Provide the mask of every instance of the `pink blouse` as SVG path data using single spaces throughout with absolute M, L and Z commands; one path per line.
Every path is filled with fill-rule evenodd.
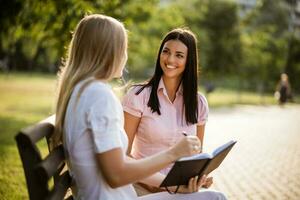
M 151 91 L 149 87 L 144 89 L 139 95 L 135 94 L 141 86 L 137 86 L 130 89 L 128 93 L 124 97 L 122 103 L 124 111 L 134 116 L 141 118 L 133 143 L 131 153 L 134 158 L 138 159 L 146 157 L 162 151 L 173 145 L 183 136 L 181 132 L 185 131 L 189 135 L 197 135 L 197 125 L 202 125 L 206 123 L 209 110 L 207 100 L 202 94 L 198 94 L 198 124 L 187 125 L 185 121 L 185 115 L 183 105 L 183 99 L 182 86 L 179 87 L 175 99 L 173 103 L 169 100 L 163 80 L 161 78 L 158 88 L 158 99 L 159 99 L 161 115 L 156 113 L 152 113 L 151 108 L 147 106 Z M 161 172 L 165 174 L 169 171 L 169 167 L 161 171 Z

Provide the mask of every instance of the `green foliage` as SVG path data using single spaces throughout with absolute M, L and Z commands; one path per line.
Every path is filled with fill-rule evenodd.
M 244 78 L 253 83 L 250 87 L 256 88 L 262 93 L 266 90 L 273 91 L 278 80 L 280 73 L 284 71 L 287 48 L 287 27 L 288 13 L 282 2 L 275 4 L 268 0 L 264 0 L 261 5 L 254 10 L 242 23 L 245 31 L 242 35 L 242 45 L 243 59 L 241 71 Z
M 140 22 L 146 21 L 150 16 L 150 12 L 152 9 L 152 5 L 156 4 L 155 0 L 145 2 L 141 1 L 126 1 L 122 0 L 106 1 L 101 0 L 95 1 L 73 0 L 47 1 L 39 1 L 30 0 L 18 2 L 22 8 L 17 11 L 11 20 L 4 21 L 9 25 L 5 31 L 0 31 L 1 35 L 0 56 L 8 58 L 10 67 L 12 69 L 47 71 L 56 71 L 60 63 L 60 59 L 64 57 L 67 46 L 71 38 L 71 31 L 74 30 L 77 23 L 85 14 L 92 13 L 104 13 L 125 22 L 128 27 L 136 25 Z M 10 7 L 14 7 L 13 3 Z M 17 21 L 14 23 L 11 21 Z
M 232 77 L 239 76 L 245 83 L 241 89 L 258 89 L 262 91 L 272 91 L 280 73 L 286 71 L 291 77 L 292 85 L 299 89 L 300 63 L 298 58 L 299 38 L 291 31 L 291 10 L 286 4 L 293 1 L 279 0 L 275 3 L 271 0 L 258 0 L 256 7 L 242 17 L 238 16 L 240 7 L 233 0 L 191 0 L 187 2 L 183 0 L 170 1 L 151 0 L 147 1 L 139 0 L 62 0 L 56 1 L 52 0 L 42 1 L 29 0 L 25 1 L 17 0 L 5 3 L 0 9 L 0 69 L 12 70 L 56 72 L 61 63 L 61 59 L 65 56 L 67 47 L 77 23 L 86 13 L 102 13 L 116 18 L 124 22 L 129 34 L 129 57 L 127 65 L 129 72 L 126 78 L 146 79 L 152 75 L 157 56 L 157 52 L 162 38 L 170 30 L 177 27 L 188 27 L 197 35 L 202 79 L 213 81 L 219 79 L 223 79 L 224 75 Z
M 140 23 L 140 27 L 136 26 L 132 27 L 132 31 L 130 35 L 129 48 L 129 59 L 128 64 L 129 74 L 132 79 L 136 76 L 144 78 L 150 77 L 153 71 L 155 64 L 157 56 L 158 49 L 160 45 L 162 39 L 164 35 L 172 29 L 177 27 L 181 27 L 185 26 L 183 17 L 177 13 L 180 13 L 180 8 L 176 4 L 172 4 L 167 7 L 152 8 L 152 17 L 146 22 Z M 130 75 L 134 73 L 134 76 Z
M 299 79 L 300 75 L 300 39 L 298 38 L 292 37 L 290 43 L 289 55 L 288 58 L 286 67 L 286 71 L 289 75 L 290 82 L 293 90 L 296 92 L 300 93 L 300 83 Z
M 240 44 L 237 13 L 237 8 L 236 4 L 232 2 L 216 0 L 217 1 L 209 1 L 205 15 L 202 24 L 207 32 L 209 42 L 209 46 L 206 53 L 207 57 L 206 70 L 215 73 L 220 74 L 236 72 L 235 68 L 238 68 L 238 64 L 240 61 Z

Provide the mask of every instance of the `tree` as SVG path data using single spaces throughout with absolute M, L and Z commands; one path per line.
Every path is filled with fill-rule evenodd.
M 217 1 L 209 1 L 208 6 L 203 19 L 202 24 L 206 31 L 209 42 L 209 45 L 206 53 L 207 58 L 206 69 L 204 69 L 208 71 L 217 74 L 231 73 L 232 74 L 236 73 L 239 67 L 240 57 L 240 50 L 241 48 L 239 31 L 237 13 L 237 7 L 235 3 L 227 1 L 215 0 Z
M 11 68 L 17 70 L 25 70 L 29 71 L 33 70 L 44 71 L 56 71 L 61 62 L 61 58 L 64 57 L 67 45 L 72 37 L 71 32 L 75 27 L 78 22 L 85 14 L 92 13 L 102 13 L 116 18 L 122 21 L 129 27 L 136 25 L 142 21 L 146 21 L 151 16 L 152 8 L 151 6 L 157 4 L 156 0 L 135 3 L 137 2 L 130 0 L 120 0 L 108 1 L 98 0 L 92 1 L 78 0 L 42 1 L 29 0 L 25 1 L 12 1 L 5 7 L 1 7 L 1 15 L 10 16 L 1 18 L 1 24 L 6 29 L 1 29 L 0 34 L 1 45 L 0 46 L 0 58 L 9 57 L 8 63 Z
M 288 13 L 284 4 L 283 1 L 275 4 L 270 0 L 263 0 L 261 5 L 254 10 L 243 22 L 243 42 L 243 71 L 248 75 L 248 79 L 253 86 L 257 88 L 262 95 L 263 95 L 265 91 L 274 91 L 275 85 L 280 73 L 283 71 L 285 58 L 287 47 L 287 25 Z
M 130 34 L 129 53 L 129 57 L 128 66 L 131 76 L 129 77 L 149 78 L 154 70 L 157 55 L 159 46 L 164 35 L 172 29 L 184 26 L 185 22 L 181 14 L 181 10 L 176 3 L 172 3 L 165 6 L 161 5 L 156 6 L 152 6 L 151 11 L 152 9 L 151 15 L 147 21 L 141 21 L 133 26 L 129 26 L 129 29 L 133 32 Z
M 295 37 L 294 36 L 291 40 L 291 44 L 288 58 L 287 63 L 287 67 L 285 72 L 289 75 L 289 79 L 293 90 L 295 92 L 300 93 L 300 83 L 299 79 L 300 75 L 300 56 L 299 58 L 300 52 L 300 39 Z

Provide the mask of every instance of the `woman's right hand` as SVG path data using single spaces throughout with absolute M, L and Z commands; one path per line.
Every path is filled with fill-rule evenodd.
M 171 148 L 171 150 L 176 158 L 177 158 L 176 160 L 182 157 L 189 156 L 196 154 L 201 152 L 201 143 L 198 137 L 196 136 L 185 136 L 177 143 Z

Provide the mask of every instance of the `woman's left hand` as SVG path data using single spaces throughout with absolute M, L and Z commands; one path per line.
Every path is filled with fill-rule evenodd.
M 199 190 L 201 187 L 205 188 L 209 188 L 213 182 L 213 178 L 212 177 L 208 177 L 205 175 L 203 175 L 200 180 L 198 177 L 199 176 L 194 177 L 189 180 L 189 184 L 185 186 L 183 185 L 180 186 L 177 192 L 180 193 L 191 193 L 199 191 Z
M 206 179 L 206 183 L 205 181 L 204 185 L 201 186 L 204 188 L 208 188 L 212 185 L 213 181 L 213 177 L 209 177 L 207 178 Z

